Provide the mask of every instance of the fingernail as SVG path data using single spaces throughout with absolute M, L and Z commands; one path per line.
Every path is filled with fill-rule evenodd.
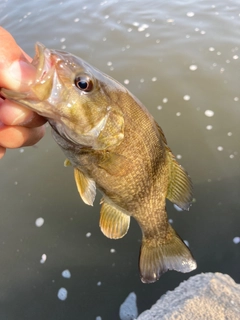
M 10 67 L 9 70 L 10 75 L 12 78 L 14 80 L 18 82 L 19 82 L 19 87 L 23 88 L 23 86 L 28 86 L 33 83 L 35 75 L 36 75 L 36 69 L 31 64 L 21 60 L 19 61 L 14 61 Z

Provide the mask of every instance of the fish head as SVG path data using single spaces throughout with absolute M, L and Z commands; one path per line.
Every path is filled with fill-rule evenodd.
M 64 51 L 48 49 L 38 42 L 36 45 L 36 54 L 31 64 L 36 67 L 36 78 L 29 86 L 29 90 L 25 92 L 16 92 L 5 89 L 1 89 L 1 94 L 6 98 L 19 103 L 34 111 L 47 119 L 55 132 L 68 142 L 77 145 L 90 147 L 94 149 L 101 150 L 120 144 L 124 137 L 124 118 L 122 110 L 118 103 L 119 92 L 128 91 L 124 87 L 111 78 L 90 65 L 82 59 Z

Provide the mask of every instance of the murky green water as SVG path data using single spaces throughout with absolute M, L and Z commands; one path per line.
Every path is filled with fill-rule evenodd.
M 156 284 L 145 285 L 140 282 L 137 265 L 141 233 L 136 223 L 132 223 L 129 233 L 124 239 L 116 241 L 105 238 L 101 233 L 98 226 L 100 195 L 92 208 L 84 205 L 78 195 L 73 178 L 72 168 L 63 168 L 64 156 L 51 137 L 49 132 L 37 146 L 10 151 L 0 162 L 1 209 L 0 214 L 0 319 L 95 319 L 99 315 L 104 320 L 118 319 L 119 307 L 130 292 L 136 292 L 140 312 L 148 308 L 165 292 L 173 289 L 183 280 L 196 273 L 212 271 L 227 273 L 240 283 L 240 243 L 234 243 L 240 241 L 240 125 L 240 1 L 126 1 L 30 1 L 2 0 L 0 4 L 0 23 L 11 32 L 23 49 L 33 56 L 35 41 L 41 41 L 48 47 L 67 50 L 81 57 L 126 85 L 149 109 L 165 132 L 169 145 L 192 177 L 196 202 L 189 212 L 177 212 L 172 204 L 168 202 L 168 215 L 179 234 L 188 241 L 198 264 L 197 271 L 186 275 L 168 271 Z M 68 295 L 64 302 L 58 298 L 59 288 L 66 288 Z M 39 228 L 34 224 L 41 216 L 45 223 Z M 68 268 L 71 278 L 64 278 L 61 273 Z

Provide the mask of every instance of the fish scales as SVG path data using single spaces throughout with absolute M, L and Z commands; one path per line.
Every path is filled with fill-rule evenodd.
M 69 53 L 45 48 L 42 44 L 38 43 L 32 64 L 37 70 L 36 78 L 30 86 L 28 91 L 20 93 L 1 88 L 1 95 L 8 99 L 15 101 L 47 118 L 52 128 L 52 135 L 67 157 L 65 165 L 73 165 L 77 188 L 82 199 L 87 205 L 93 205 L 97 187 L 102 193 L 99 225 L 104 235 L 112 239 L 122 238 L 129 230 L 131 216 L 137 221 L 142 231 L 142 241 L 139 258 L 139 271 L 142 282 L 147 283 L 155 282 L 166 270 L 175 270 L 181 272 L 190 272 L 196 268 L 196 263 L 189 249 L 168 222 L 166 207 L 166 198 L 179 206 L 183 209 L 188 210 L 192 199 L 192 184 L 190 178 L 184 169 L 178 164 L 169 147 L 163 132 L 149 112 L 125 87 L 115 80 L 93 67 L 83 60 Z

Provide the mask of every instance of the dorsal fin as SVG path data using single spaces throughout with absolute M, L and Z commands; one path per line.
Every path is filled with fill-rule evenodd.
M 127 232 L 129 228 L 130 222 L 130 217 L 111 205 L 105 202 L 103 202 L 100 213 L 100 219 L 99 223 L 101 230 L 105 236 L 111 239 L 118 239 L 123 237 Z
M 189 210 L 191 203 L 193 195 L 192 194 L 192 183 L 190 178 L 187 173 L 181 165 L 176 161 L 174 156 L 169 148 L 166 149 L 167 152 L 169 169 L 169 182 L 168 187 L 167 198 L 178 206 L 182 209 L 187 210 Z
M 95 199 L 96 193 L 96 186 L 95 182 L 91 178 L 87 177 L 79 170 L 75 168 L 74 169 L 74 175 L 77 187 L 77 188 L 82 199 L 85 203 L 92 206 Z

